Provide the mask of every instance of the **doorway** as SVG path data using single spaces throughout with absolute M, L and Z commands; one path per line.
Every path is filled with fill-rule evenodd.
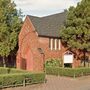
M 24 58 L 22 58 L 21 65 L 21 69 L 26 70 L 26 65 L 27 67 L 26 63 L 26 59 Z

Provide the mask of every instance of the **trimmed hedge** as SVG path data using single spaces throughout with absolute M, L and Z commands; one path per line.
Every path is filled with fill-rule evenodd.
M 8 68 L 0 67 L 0 74 L 5 74 L 18 73 L 23 73 L 28 72 L 24 70 L 20 70 L 13 68 Z
M 0 86 L 3 87 L 16 86 L 26 84 L 31 84 L 40 83 L 44 82 L 45 76 L 45 74 L 43 73 L 31 73 L 33 74 L 27 73 L 18 73 L 20 74 L 16 73 L 18 74 L 10 74 L 0 75 Z
M 79 68 L 71 69 L 73 68 L 68 68 L 54 67 L 46 67 L 46 73 L 50 75 L 58 75 L 63 76 L 76 77 L 88 75 L 90 75 L 90 68 Z
M 33 72 L 29 72 L 24 70 L 20 70 L 9 68 L 5 68 L 1 67 L 0 70 L 0 88 L 9 87 L 13 87 L 11 86 L 15 87 L 14 86 L 24 85 L 24 86 L 28 84 L 32 84 L 43 83 L 45 79 L 45 73 L 43 72 L 35 72 L 37 73 Z

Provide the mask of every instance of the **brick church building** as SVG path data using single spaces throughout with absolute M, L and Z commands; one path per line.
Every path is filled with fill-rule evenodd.
M 62 58 L 63 56 L 63 52 L 64 54 L 66 50 L 62 44 L 59 36 L 60 35 L 59 30 L 60 30 L 60 26 L 61 26 L 65 23 L 66 17 L 66 12 L 61 12 L 63 13 L 60 13 L 44 17 L 40 17 L 32 16 L 27 15 L 20 32 L 19 37 L 19 48 L 17 54 L 17 59 L 16 64 L 17 66 L 15 67 L 22 69 L 24 69 L 30 71 L 39 71 L 43 70 L 43 65 L 46 59 L 51 58 Z M 80 61 L 75 60 L 77 61 L 74 62 L 76 66 L 78 66 L 80 62 Z

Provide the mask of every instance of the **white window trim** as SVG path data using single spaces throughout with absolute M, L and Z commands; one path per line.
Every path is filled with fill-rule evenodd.
M 53 39 L 51 39 L 50 42 L 50 49 L 53 50 Z
M 55 44 L 54 48 L 55 46 L 55 50 L 57 50 L 57 39 L 55 39 L 54 46 Z
M 59 47 L 58 49 L 61 50 L 61 42 L 59 38 L 58 48 Z

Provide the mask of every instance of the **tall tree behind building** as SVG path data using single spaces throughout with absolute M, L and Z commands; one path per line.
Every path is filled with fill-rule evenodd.
M 90 51 L 90 0 L 83 0 L 77 4 L 77 7 L 70 7 L 68 11 L 67 12 L 67 18 L 64 28 L 63 26 L 61 31 L 60 29 L 60 35 L 62 39 L 63 42 L 67 42 L 66 43 L 69 48 L 74 48 L 82 51 L 84 56 L 84 67 L 85 65 L 85 58 L 86 60 L 85 56 L 87 51 Z

